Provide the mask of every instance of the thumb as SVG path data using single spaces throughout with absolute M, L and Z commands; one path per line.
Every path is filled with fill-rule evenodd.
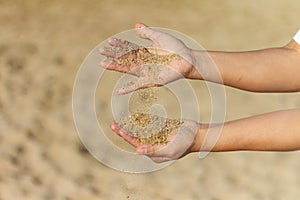
M 150 28 L 146 25 L 142 23 L 137 23 L 135 26 L 135 30 L 138 36 L 145 39 L 149 39 L 153 42 L 156 43 L 157 41 L 157 39 L 162 33 L 158 31 L 154 30 Z

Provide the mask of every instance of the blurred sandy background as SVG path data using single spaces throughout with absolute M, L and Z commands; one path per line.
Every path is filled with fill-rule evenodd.
M 110 36 L 125 30 L 131 29 L 135 23 L 140 21 L 150 25 L 174 29 L 192 37 L 207 49 L 220 50 L 247 50 L 284 45 L 289 41 L 300 26 L 300 0 L 242 0 L 148 1 L 64 0 L 46 1 L 38 0 L 8 1 L 0 0 L 0 200 L 19 199 L 135 199 L 160 199 L 164 200 L 179 199 L 297 199 L 300 195 L 300 152 L 280 153 L 240 152 L 211 154 L 201 161 L 196 155 L 190 155 L 167 168 L 153 173 L 139 175 L 122 173 L 106 167 L 94 159 L 82 146 L 76 132 L 72 116 L 72 89 L 76 73 L 85 56 L 98 44 Z M 300 107 L 299 94 L 255 94 L 227 88 L 227 121 L 252 115 L 282 109 Z M 201 100 L 202 106 L 208 104 L 207 95 L 201 93 L 202 83 L 193 82 L 194 87 L 199 89 L 197 94 Z M 97 108 L 104 112 L 109 112 L 109 102 L 101 102 Z M 107 127 L 104 131 L 118 142 L 124 145 Z M 209 109 L 204 109 L 202 119 L 209 120 Z M 110 95 L 112 90 L 108 88 L 106 92 Z M 111 84 L 109 78 L 105 84 Z

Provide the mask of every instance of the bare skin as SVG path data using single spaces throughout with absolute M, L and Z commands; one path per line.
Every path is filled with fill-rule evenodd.
M 100 54 L 107 56 L 109 59 L 105 60 L 100 63 L 100 66 L 107 69 L 132 74 L 138 77 L 138 79 L 135 83 L 131 85 L 126 87 L 120 88 L 117 91 L 118 94 L 125 94 L 133 91 L 139 89 L 151 86 L 157 86 L 164 85 L 168 83 L 185 77 L 189 77 L 193 67 L 191 63 L 192 57 L 191 49 L 188 48 L 183 42 L 172 36 L 166 33 L 155 31 L 146 27 L 142 24 L 137 24 L 135 27 L 137 34 L 141 37 L 152 41 L 152 44 L 150 48 L 147 48 L 151 53 L 161 55 L 171 55 L 170 51 L 171 52 L 177 52 L 181 57 L 181 59 L 175 59 L 170 62 L 167 67 L 163 68 L 163 69 L 158 76 L 157 82 L 150 84 L 147 76 L 147 72 L 143 73 L 143 69 L 141 69 L 141 65 L 138 65 L 133 62 L 128 65 L 123 65 L 119 63 L 111 60 L 114 58 L 129 58 L 133 59 L 137 57 L 137 51 L 134 50 L 130 52 L 123 55 L 119 55 L 111 48 L 103 48 L 99 49 Z M 124 49 L 138 49 L 139 47 L 135 44 L 115 38 L 108 39 L 109 44 L 113 47 L 118 47 Z M 165 51 L 166 48 L 169 52 Z
M 180 158 L 196 150 L 194 149 L 196 140 L 195 139 L 199 129 L 199 124 L 193 121 L 186 120 L 179 130 L 175 132 L 168 137 L 168 143 L 159 145 L 155 144 L 154 145 L 150 144 L 141 144 L 138 139 L 134 137 L 129 133 L 125 130 L 118 126 L 116 122 L 111 123 L 111 129 L 130 144 L 136 147 L 136 153 L 141 155 L 145 155 L 152 159 L 155 162 L 159 163 L 176 159 Z
M 245 52 L 226 52 L 208 51 L 209 54 L 218 67 L 222 77 L 224 84 L 233 87 L 248 91 L 257 92 L 296 92 L 300 91 L 300 74 L 298 73 L 300 61 L 300 47 L 293 39 L 290 43 L 283 47 L 265 49 L 261 50 Z M 202 52 L 194 52 L 195 56 L 200 56 Z M 214 77 L 209 77 L 209 80 L 214 81 Z M 198 75 L 195 79 L 202 79 Z
M 209 73 L 209 63 L 206 62 L 207 57 L 203 56 L 203 52 L 189 49 L 180 41 L 174 37 L 164 33 L 153 30 L 142 24 L 138 23 L 136 26 L 136 31 L 139 36 L 143 38 L 147 38 L 153 41 L 154 46 L 166 49 L 163 45 L 170 45 L 167 49 L 182 50 L 180 62 L 175 63 L 171 63 L 169 67 L 173 69 L 185 78 L 203 80 L 203 76 L 200 74 L 205 74 L 205 79 L 212 82 L 219 82 L 229 86 L 249 91 L 258 92 L 300 92 L 300 45 L 293 40 L 286 46 L 247 52 L 231 52 L 209 51 L 207 52 L 219 69 L 223 82 L 214 75 Z M 273 151 L 291 151 L 300 149 L 300 109 L 293 109 L 260 115 L 225 123 L 218 141 L 211 150 L 216 152 L 246 150 Z M 194 152 L 210 150 L 202 146 L 204 138 L 207 136 L 208 125 L 200 124 L 196 122 L 185 120 L 186 126 L 175 133 L 170 138 L 169 143 L 163 146 L 139 144 L 136 139 L 129 134 L 126 130 L 121 129 L 116 122 L 112 122 L 111 129 L 132 145 L 136 147 L 138 154 L 142 154 L 148 156 L 155 162 L 163 162 L 180 158 L 190 153 Z M 134 65 L 129 68 L 124 68 L 113 63 L 103 62 L 99 65 L 108 69 L 128 73 Z M 172 76 L 168 77 L 168 74 L 162 74 L 165 82 L 156 84 L 161 85 L 182 78 L 179 76 Z M 130 92 L 137 89 L 142 88 L 140 84 L 138 87 L 122 88 L 120 94 Z M 113 56 L 101 49 L 100 53 L 107 56 Z M 203 71 L 207 70 L 208 73 L 204 72 L 199 73 L 199 61 Z M 197 64 L 198 68 L 196 69 L 195 64 Z

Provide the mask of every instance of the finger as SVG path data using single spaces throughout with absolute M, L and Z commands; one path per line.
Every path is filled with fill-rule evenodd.
M 130 66 L 128 66 L 120 64 L 117 62 L 110 59 L 106 59 L 102 61 L 99 64 L 100 67 L 105 68 L 103 69 L 111 70 L 123 73 L 126 73 L 136 76 L 138 75 L 136 74 L 132 71 L 130 71 Z M 126 90 L 125 93 L 123 94 L 126 94 Z M 127 92 L 128 93 L 131 91 Z M 116 93 L 118 94 L 117 91 Z
M 141 86 L 139 82 L 137 81 L 133 81 L 120 88 L 116 89 L 116 94 L 120 95 L 127 94 L 134 91 L 139 89 Z
M 156 159 L 160 160 L 158 159 L 164 158 L 164 160 L 162 162 L 173 159 L 173 157 L 171 156 L 169 156 L 171 149 L 166 148 L 166 145 L 157 145 L 145 144 L 147 145 L 142 145 L 137 147 L 136 152 L 139 155 L 144 155 L 152 159 L 152 160 Z
M 158 150 L 158 146 L 156 145 L 146 144 L 144 145 L 139 145 L 141 146 L 137 147 L 136 152 L 137 154 L 151 156 L 156 156 L 154 155 L 157 150 Z
M 136 80 L 138 81 L 132 81 L 124 86 L 120 88 L 116 89 L 116 94 L 120 95 L 127 94 L 134 91 L 141 89 L 143 89 L 151 87 L 158 87 L 163 85 L 160 83 L 154 83 L 147 80 L 144 79 L 146 78 L 140 78 Z M 133 70 L 132 73 L 134 75 L 136 75 L 136 72 L 135 74 Z
M 109 47 L 100 47 L 98 51 L 99 51 L 99 53 L 105 56 L 110 57 L 116 57 L 118 56 L 115 50 Z
M 116 62 L 109 58 L 107 59 L 106 59 L 100 62 L 99 65 L 101 67 L 105 69 L 110 70 L 121 72 L 125 72 L 129 71 L 126 69 L 128 68 L 122 67 L 122 65 Z
M 120 127 L 119 126 L 116 122 L 112 122 L 111 127 L 111 129 L 126 141 L 130 144 L 136 147 L 140 146 L 140 143 L 137 138 L 136 138 L 131 135 L 127 131 Z
M 136 153 L 140 155 L 144 155 L 149 157 L 150 159 L 156 163 L 160 163 L 168 161 L 172 160 L 170 158 L 166 156 L 166 153 L 162 154 L 158 154 L 157 152 L 159 152 L 161 148 L 162 147 L 160 147 L 156 145 L 142 145 L 138 147 L 137 148 Z
M 111 129 L 120 136 L 120 128 L 117 122 L 113 121 L 110 126 Z
M 138 23 L 135 25 L 135 29 L 138 36 L 145 39 L 149 39 L 155 43 L 156 43 L 158 38 L 162 35 L 162 33 L 158 31 L 156 31 L 150 28 L 144 24 L 142 23 Z
M 162 163 L 168 161 L 170 161 L 170 158 L 164 157 L 150 157 L 151 160 L 156 163 Z
M 128 73 L 134 75 L 136 75 L 132 72 L 128 70 L 131 68 L 128 66 L 123 65 L 115 61 L 110 58 L 108 58 L 104 60 L 99 63 L 99 66 L 105 69 L 110 70 L 111 70 L 124 73 Z
M 138 49 L 139 47 L 139 46 L 126 40 L 119 39 L 117 38 L 112 38 L 114 37 L 110 38 L 109 37 L 108 42 L 109 44 L 116 47 L 120 47 L 125 49 L 129 49 L 133 50 L 134 49 Z
M 99 64 L 100 66 L 101 67 L 107 69 L 109 66 L 113 64 L 113 60 L 108 58 L 109 59 L 106 59 L 102 61 L 101 60 Z

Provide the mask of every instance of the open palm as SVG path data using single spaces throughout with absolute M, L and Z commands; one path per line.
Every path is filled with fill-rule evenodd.
M 109 58 L 100 63 L 100 66 L 106 69 L 132 74 L 138 77 L 138 79 L 130 84 L 116 90 L 118 94 L 125 94 L 141 88 L 164 85 L 168 83 L 184 77 L 188 77 L 193 69 L 192 62 L 193 58 L 190 50 L 182 41 L 167 33 L 151 29 L 145 25 L 140 23 L 135 26 L 136 33 L 142 38 L 151 40 L 152 44 L 151 47 L 145 48 L 121 39 L 111 38 L 108 41 L 111 47 L 106 47 L 99 49 L 100 54 L 104 55 Z M 160 69 L 153 70 L 155 66 Z
M 136 153 L 147 156 L 155 162 L 159 163 L 177 159 L 182 157 L 189 153 L 193 147 L 195 141 L 195 137 L 197 133 L 199 126 L 195 121 L 185 120 L 179 129 L 174 130 L 174 132 L 170 134 L 167 140 L 168 142 L 165 144 L 144 144 L 140 143 L 139 139 L 135 137 L 130 133 L 119 126 L 118 123 L 114 122 L 111 125 L 111 129 L 115 132 L 121 137 L 136 148 Z

